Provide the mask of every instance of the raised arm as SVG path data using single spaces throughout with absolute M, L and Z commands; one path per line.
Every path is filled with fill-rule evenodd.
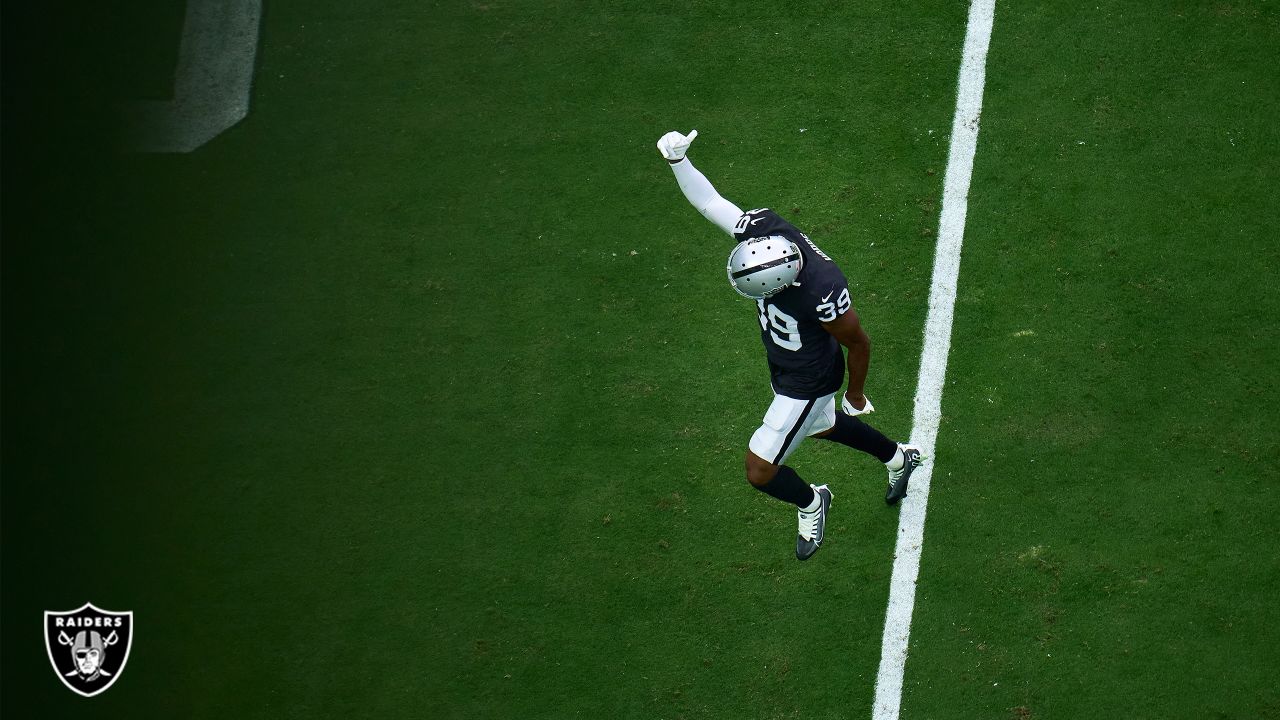
M 703 215 L 727 233 L 732 235 L 736 224 L 743 214 L 737 206 L 720 196 L 704 175 L 696 169 L 686 155 L 688 148 L 697 135 L 697 131 L 693 130 L 687 137 L 675 131 L 666 134 L 658 141 L 657 145 L 664 158 L 668 161 L 682 191 L 691 204 Z

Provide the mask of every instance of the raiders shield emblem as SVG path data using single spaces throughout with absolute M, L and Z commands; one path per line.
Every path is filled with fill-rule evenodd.
M 107 612 L 88 603 L 76 610 L 60 612 L 48 611 L 44 612 L 44 630 L 47 652 L 55 672 L 68 688 L 84 697 L 92 697 L 105 691 L 118 679 L 128 660 L 133 632 L 133 612 Z

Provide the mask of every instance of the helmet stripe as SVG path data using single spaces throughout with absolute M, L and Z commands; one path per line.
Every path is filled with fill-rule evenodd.
M 764 270 L 789 263 L 798 260 L 800 255 L 793 253 L 782 258 L 757 265 L 732 273 L 731 276 L 735 280 L 755 273 Z

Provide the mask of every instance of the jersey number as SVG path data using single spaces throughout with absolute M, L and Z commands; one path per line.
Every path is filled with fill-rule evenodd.
M 799 351 L 802 346 L 798 323 L 794 318 L 772 305 L 765 305 L 764 300 L 758 300 L 759 320 L 763 329 L 769 330 L 773 342 L 781 348 L 791 351 Z
M 840 315 L 844 314 L 851 307 L 851 302 L 848 288 L 845 288 L 838 297 L 835 303 L 829 302 L 818 305 L 815 309 L 819 314 L 819 321 L 824 323 L 828 322 L 832 322 Z
M 760 208 L 747 211 L 738 219 L 733 232 L 736 235 L 744 233 L 750 225 L 760 221 L 762 218 L 755 216 L 768 210 L 765 208 Z

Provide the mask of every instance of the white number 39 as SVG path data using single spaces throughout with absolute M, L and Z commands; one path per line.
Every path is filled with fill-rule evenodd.
M 848 288 L 844 288 L 838 297 L 835 302 L 828 302 L 818 305 L 814 310 L 819 314 L 818 318 L 820 322 L 831 322 L 850 309 L 851 302 Z

